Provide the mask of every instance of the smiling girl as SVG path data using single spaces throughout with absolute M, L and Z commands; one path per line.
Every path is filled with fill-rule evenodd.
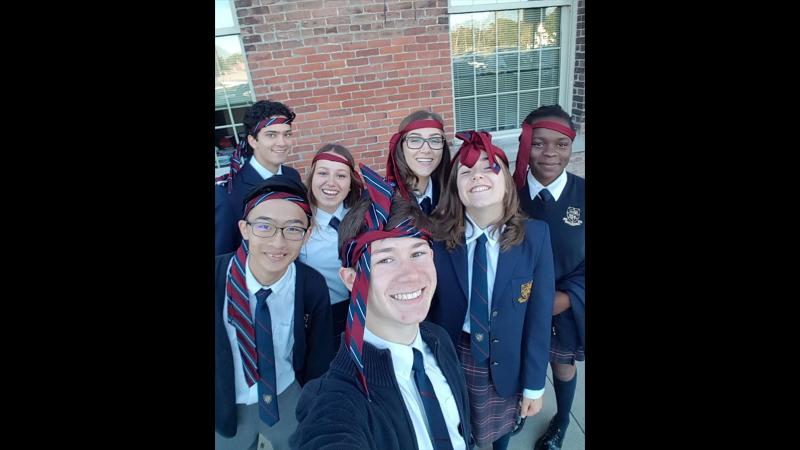
M 344 330 L 346 322 L 347 304 L 350 294 L 338 275 L 341 265 L 338 254 L 338 225 L 347 212 L 357 201 L 360 197 L 363 184 L 360 177 L 354 169 L 354 159 L 348 149 L 338 144 L 329 143 L 320 148 L 314 157 L 306 182 L 309 189 L 309 202 L 313 211 L 313 231 L 302 249 L 299 257 L 300 261 L 319 271 L 325 278 L 329 292 L 334 322 L 334 343 L 338 349 L 339 336 Z
M 440 190 L 450 155 L 445 136 L 443 121 L 440 115 L 429 111 L 416 111 L 402 120 L 398 132 L 391 137 L 387 166 L 387 181 L 398 183 L 397 189 L 403 197 L 410 200 L 414 199 L 428 216 L 438 204 Z M 446 158 L 443 165 L 442 158 Z
M 550 340 L 549 326 L 554 294 L 553 260 L 548 227 L 543 221 L 525 219 L 519 210 L 519 201 L 508 167 L 508 159 L 501 149 L 491 144 L 491 136 L 485 132 L 470 131 L 456 136 L 464 141 L 449 167 L 441 203 L 432 217 L 435 227 L 434 259 L 439 281 L 429 315 L 431 321 L 445 328 L 456 347 L 465 373 L 470 397 L 471 422 L 477 446 L 484 447 L 491 443 L 495 450 L 506 449 L 517 418 L 538 414 L 542 406 Z

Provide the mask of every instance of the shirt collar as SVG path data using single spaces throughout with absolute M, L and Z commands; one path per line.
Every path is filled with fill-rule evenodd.
M 248 255 L 245 266 L 245 273 L 247 287 L 249 294 L 254 296 L 261 289 L 272 289 L 274 293 L 279 292 L 285 289 L 293 275 L 295 270 L 294 266 L 294 262 L 290 263 L 287 269 L 281 278 L 271 285 L 262 285 L 256 280 L 249 267 L 249 255 Z
M 433 197 L 432 188 L 433 181 L 430 177 L 427 184 L 426 191 L 421 195 L 416 197 L 419 203 L 426 197 L 430 198 L 432 202 L 433 201 Z
M 401 377 L 407 379 L 412 376 L 413 362 L 414 358 L 413 353 L 413 348 L 423 352 L 423 342 L 419 330 L 413 342 L 409 346 L 388 341 L 372 333 L 366 326 L 364 332 L 364 341 L 368 342 L 379 349 L 386 349 L 390 350 L 394 369 L 396 377 Z
M 323 226 L 328 226 L 331 219 L 334 217 L 338 218 L 341 221 L 348 210 L 344 207 L 344 202 L 342 202 L 337 209 L 333 214 L 328 213 L 320 208 L 315 208 L 315 221 L 318 225 Z
M 268 179 L 274 175 L 278 175 L 282 174 L 282 165 L 279 165 L 277 173 L 274 174 L 269 170 L 261 165 L 257 160 L 254 155 L 249 158 L 249 163 L 263 179 Z
M 532 200 L 538 195 L 539 191 L 546 187 L 555 200 L 557 202 L 566 185 L 567 177 L 567 171 L 563 170 L 561 174 L 552 182 L 547 186 L 542 185 L 540 182 L 534 178 L 530 169 L 527 175 L 530 196 Z
M 483 229 L 476 225 L 468 213 L 465 213 L 466 217 L 465 230 L 466 244 L 468 245 L 482 235 L 486 233 L 487 240 L 491 246 L 496 246 L 498 241 L 499 235 L 491 225 L 487 229 Z

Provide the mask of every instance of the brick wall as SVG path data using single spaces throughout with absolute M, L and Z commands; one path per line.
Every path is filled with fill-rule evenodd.
M 454 127 L 447 8 L 447 0 L 386 1 L 382 0 L 324 0 L 320 1 L 236 0 L 237 13 L 256 98 L 284 102 L 298 114 L 293 127 L 298 138 L 286 164 L 298 169 L 303 177 L 314 152 L 324 143 L 337 142 L 349 148 L 358 162 L 363 162 L 383 174 L 388 143 L 403 117 L 418 109 L 429 109 L 443 116 L 451 140 Z
M 574 76 L 572 112 L 573 119 L 579 127 L 582 133 L 585 129 L 584 85 L 584 73 L 585 67 L 584 62 L 585 48 L 584 50 L 585 28 L 584 13 L 585 0 L 578 0 L 576 32 L 576 48 Z

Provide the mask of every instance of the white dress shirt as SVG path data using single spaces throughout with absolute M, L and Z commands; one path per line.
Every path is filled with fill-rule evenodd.
M 415 193 L 415 196 L 418 203 L 420 205 L 425 198 L 429 198 L 431 202 L 431 205 L 433 205 L 433 198 L 432 187 L 433 181 L 429 178 L 425 192 L 421 195 L 417 197 Z
M 282 174 L 282 165 L 279 165 L 278 168 L 277 173 L 273 173 L 269 170 L 261 165 L 256 159 L 255 156 L 249 157 L 249 163 L 265 181 L 267 179 L 274 175 L 278 175 Z
M 416 385 L 413 374 L 413 349 L 419 350 L 422 354 L 426 374 L 430 380 L 439 403 L 454 450 L 462 450 L 466 448 L 465 441 L 458 431 L 460 419 L 456 402 L 447 380 L 442 373 L 431 350 L 421 337 L 419 331 L 411 345 L 406 345 L 390 342 L 375 335 L 366 327 L 364 333 L 364 340 L 379 349 L 390 349 L 396 380 L 400 389 L 404 403 L 411 419 L 415 432 L 419 450 L 433 450 L 425 410 Z
M 540 182 L 534 178 L 530 169 L 527 175 L 530 197 L 531 199 L 535 199 L 541 189 L 547 188 L 555 201 L 559 201 L 558 200 L 566 185 L 567 179 L 567 173 L 564 169 L 561 174 L 552 182 L 547 186 L 542 185 Z
M 349 300 L 350 292 L 345 286 L 339 276 L 339 270 L 342 266 L 338 253 L 338 232 L 328 224 L 334 216 L 341 221 L 348 210 L 342 203 L 334 213 L 330 214 L 319 208 L 314 212 L 314 227 L 308 239 L 301 249 L 299 260 L 320 272 L 324 276 L 329 291 L 330 303 L 334 304 Z
M 476 240 L 484 233 L 487 237 L 486 247 L 487 261 L 488 311 L 487 316 L 491 323 L 492 299 L 496 273 L 500 250 L 499 238 L 502 236 L 490 227 L 486 229 L 482 229 L 474 223 L 469 214 L 466 214 L 465 233 L 467 249 L 467 271 L 468 291 L 470 295 L 462 329 L 465 332 L 470 333 L 470 312 L 472 273 L 472 262 L 475 254 Z M 532 399 L 537 399 L 543 395 L 544 388 L 536 390 L 528 389 L 523 389 L 523 396 Z
M 274 354 L 276 365 L 277 394 L 281 393 L 296 379 L 292 363 L 293 358 L 295 285 L 296 273 L 294 263 L 290 264 L 284 275 L 276 282 L 269 286 L 262 286 L 255 278 L 249 269 L 249 255 L 245 264 L 246 270 L 245 276 L 249 297 L 250 315 L 254 317 L 257 301 L 255 293 L 262 289 L 273 289 L 266 302 L 270 312 Z M 242 365 L 241 355 L 234 326 L 228 322 L 228 298 L 226 294 L 223 309 L 223 320 L 230 342 L 233 353 L 235 391 L 236 395 L 236 403 L 250 405 L 258 402 L 257 382 L 248 388 Z

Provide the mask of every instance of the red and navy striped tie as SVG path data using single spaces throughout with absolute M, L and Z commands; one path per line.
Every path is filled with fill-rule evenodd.
M 472 265 L 472 284 L 470 300 L 470 317 L 471 351 L 476 362 L 481 363 L 489 357 L 489 330 L 487 264 L 486 246 L 487 238 L 483 233 L 477 240 Z
M 278 409 L 276 375 L 276 370 L 271 323 L 271 315 L 266 300 L 273 290 L 261 288 L 256 294 L 257 301 L 255 322 L 256 340 L 256 347 L 258 351 L 258 378 L 259 414 L 262 420 L 270 426 L 278 422 L 280 418 Z
M 434 450 L 452 450 L 453 448 L 440 405 L 430 380 L 425 371 L 422 353 L 418 349 L 413 349 L 414 360 L 413 361 L 413 371 L 414 379 L 422 401 L 429 426 L 429 430 Z

